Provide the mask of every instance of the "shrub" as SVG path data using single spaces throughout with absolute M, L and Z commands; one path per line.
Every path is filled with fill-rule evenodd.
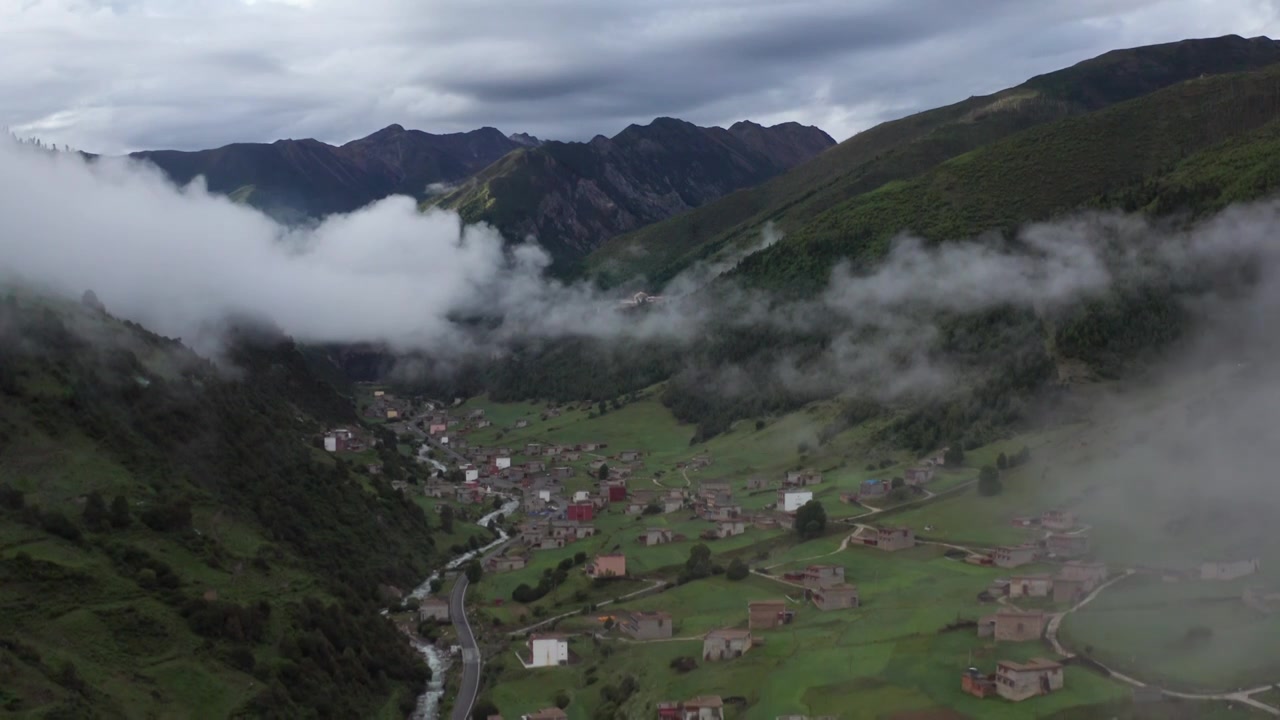
M 730 563 L 726 572 L 727 579 L 734 581 L 738 581 L 746 578 L 749 574 L 749 569 L 747 565 L 740 560 L 735 558 Z

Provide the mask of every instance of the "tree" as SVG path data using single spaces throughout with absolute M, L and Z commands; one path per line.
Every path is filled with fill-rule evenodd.
M 1006 470 L 1009 466 L 1008 459 L 1005 453 L 1001 452 L 998 456 L 996 462 L 996 466 L 998 470 Z
M 1024 464 L 1030 461 L 1031 457 L 1031 452 L 1028 446 L 1024 445 L 1020 450 L 1015 457 L 1018 465 Z
M 445 504 L 440 506 L 440 526 L 442 531 L 446 534 L 452 534 L 453 530 L 453 521 L 454 511 L 451 505 Z
M 903 487 L 905 483 L 904 479 L 901 477 L 893 477 L 890 484 L 891 489 L 898 489 Z
M 563 710 L 571 704 L 571 699 L 567 692 L 563 690 L 557 692 L 554 700 L 555 706 Z
M 827 520 L 825 510 L 820 501 L 810 500 L 797 510 L 795 518 L 795 527 L 802 540 L 814 539 L 824 534 Z
M 597 479 L 603 481 L 607 480 L 609 477 L 609 468 L 607 464 L 602 464 L 597 472 Z
M 762 419 L 757 419 L 755 422 L 755 429 L 758 431 L 763 430 L 765 426 L 765 421 Z
M 483 575 L 483 569 L 481 564 L 478 559 L 472 559 L 468 564 L 465 573 L 467 578 L 470 583 L 478 583 Z
M 727 579 L 734 581 L 738 581 L 746 578 L 749 574 L 749 567 L 739 559 L 735 558 L 730 563 L 727 569 L 726 574 Z
M 944 462 L 947 467 L 958 467 L 963 464 L 965 456 L 964 450 L 960 441 L 957 440 L 952 442 L 944 455 Z
M 91 530 L 109 529 L 107 507 L 102 495 L 95 489 L 88 494 L 82 515 L 82 519 L 87 527 Z
M 692 580 L 704 578 L 712 574 L 711 549 L 701 542 L 691 548 L 689 557 L 686 562 L 685 570 L 681 574 L 681 580 L 685 582 Z
M 132 521 L 128 503 L 124 495 L 116 495 L 113 499 L 110 508 L 110 522 L 113 528 L 118 529 L 123 529 L 129 527 Z
M 586 562 L 587 557 L 587 553 L 580 551 L 574 554 L 573 560 L 575 565 L 581 565 Z
M 999 477 L 999 471 L 994 467 L 990 465 L 986 465 L 981 468 L 978 480 L 978 489 L 980 494 L 984 496 L 993 496 L 999 494 L 1002 490 L 1002 486 Z

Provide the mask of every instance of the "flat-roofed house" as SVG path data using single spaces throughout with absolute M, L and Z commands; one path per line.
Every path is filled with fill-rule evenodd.
M 752 636 L 750 630 L 728 628 L 710 631 L 704 636 L 703 657 L 705 661 L 716 661 L 740 657 L 752 648 Z

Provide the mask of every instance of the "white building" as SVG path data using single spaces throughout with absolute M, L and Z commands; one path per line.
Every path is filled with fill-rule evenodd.
M 590 500 L 590 491 L 578 491 L 574 493 L 573 498 L 574 502 L 582 502 Z
M 464 468 L 465 476 L 465 481 L 469 482 L 474 481 L 478 481 L 480 473 L 478 469 L 470 466 L 468 466 Z
M 545 502 L 549 502 L 551 498 L 551 490 L 539 490 L 538 495 L 539 499 Z
M 794 491 L 783 493 L 783 499 L 782 510 L 789 513 L 794 512 L 813 499 L 813 491 Z
M 509 469 L 512 463 L 510 457 L 497 457 L 495 460 L 495 466 L 500 470 L 505 469 Z
M 337 450 L 338 440 L 336 436 L 332 435 L 328 435 L 324 437 L 324 449 L 329 452 L 336 452 Z
M 568 663 L 569 656 L 568 651 L 568 641 L 566 636 L 553 634 L 531 635 L 528 642 L 531 653 L 530 667 L 546 667 L 564 665 Z

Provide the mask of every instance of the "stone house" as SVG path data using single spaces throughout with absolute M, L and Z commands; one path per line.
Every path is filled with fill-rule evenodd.
M 764 476 L 753 476 L 747 480 L 746 487 L 747 491 L 758 490 L 763 490 L 769 488 L 769 481 Z
M 527 566 L 527 557 L 516 555 L 505 555 L 503 556 L 495 556 L 485 561 L 485 569 L 489 572 L 504 572 L 522 569 Z
M 1021 545 L 1017 546 L 1001 546 L 994 549 L 991 554 L 993 565 L 1004 568 L 1014 568 L 1034 561 L 1038 548 L 1033 545 Z
M 886 551 L 895 551 L 915 547 L 915 535 L 912 529 L 904 527 L 898 528 L 879 528 L 873 536 L 863 539 L 864 544 Z
M 1046 511 L 1040 515 L 1040 525 L 1047 530 L 1056 531 L 1072 530 L 1077 524 L 1077 519 L 1074 513 L 1068 511 L 1055 509 Z
M 623 462 L 633 462 L 639 460 L 642 455 L 640 451 L 634 450 L 624 450 L 619 453 L 618 459 Z
M 1058 662 L 1042 658 L 1036 658 L 1024 663 L 1009 661 L 1001 661 L 997 664 L 996 681 L 997 694 L 1006 699 L 1017 702 L 1039 695 L 1048 694 L 1063 687 L 1063 666 Z
M 673 637 L 673 623 L 670 614 L 659 611 L 633 612 L 619 623 L 619 629 L 636 640 L 648 640 L 669 638 Z
M 1032 597 L 1047 597 L 1052 593 L 1053 585 L 1053 579 L 1047 575 L 1035 575 L 1031 576 L 1011 576 L 1008 591 L 1009 598 Z
M 573 520 L 553 520 L 550 524 L 551 536 L 554 538 L 563 538 L 571 542 L 593 536 L 597 533 L 597 529 L 593 525 Z
M 722 539 L 743 534 L 746 532 L 746 523 L 741 519 L 736 519 L 732 520 L 726 520 L 718 522 L 713 532 L 715 538 Z
M 448 601 L 434 596 L 429 596 L 422 599 L 419 606 L 418 613 L 419 621 L 424 622 L 428 620 L 432 620 L 446 622 L 450 620 L 450 607 Z
M 1053 581 L 1052 595 L 1055 603 L 1074 603 L 1086 596 L 1088 593 L 1083 580 L 1073 580 L 1060 577 L 1056 577 Z
M 587 575 L 593 578 L 616 577 L 626 577 L 626 559 L 624 554 L 612 554 L 598 556 L 588 564 L 586 571 Z
M 1211 562 L 1203 563 L 1199 569 L 1199 577 L 1203 580 L 1229 581 L 1257 573 L 1260 567 L 1260 560 L 1252 559 L 1224 562 Z
M 935 468 L 932 466 L 918 466 L 909 468 L 904 471 L 904 481 L 907 486 L 921 486 L 931 482 L 935 475 Z
M 752 638 L 750 630 L 732 629 L 720 629 L 711 631 L 704 636 L 703 651 L 703 657 L 705 661 L 716 661 L 740 657 L 752 647 Z
M 785 600 L 775 601 L 757 601 L 748 603 L 748 625 L 750 630 L 771 629 L 790 623 L 794 617 L 794 612 L 788 609 Z
M 1072 558 L 1087 554 L 1090 546 L 1088 532 L 1070 534 L 1052 533 L 1046 539 L 1046 549 L 1054 556 Z
M 741 514 L 742 510 L 741 506 L 736 504 L 726 504 L 724 505 L 718 505 L 707 508 L 703 515 L 705 519 L 713 521 L 720 521 L 729 520 L 737 517 Z
M 1059 572 L 1058 578 L 1066 580 L 1078 580 L 1083 582 L 1086 590 L 1091 591 L 1107 579 L 1108 573 L 1107 566 L 1103 563 L 1092 563 L 1077 561 L 1069 561 L 1064 563 Z
M 802 470 L 793 470 L 786 473 L 783 483 L 784 487 L 803 487 L 821 484 L 823 480 L 822 474 L 811 469 L 806 469 Z
M 699 696 L 682 703 L 680 707 L 680 720 L 724 720 L 723 702 L 721 696 Z
M 984 617 L 978 622 L 978 637 L 990 637 L 999 642 L 1021 642 L 1038 640 L 1043 633 L 1046 622 L 1045 612 L 1037 611 L 1023 611 L 1012 608 L 1003 608 L 995 614 Z
M 836 586 L 845 582 L 845 567 L 836 565 L 810 565 L 805 569 L 803 583 L 807 589 Z
M 857 608 L 859 604 L 859 596 L 857 587 L 846 583 L 840 583 L 831 585 L 814 587 L 807 591 L 811 599 L 819 609 L 825 611 L 841 609 Z
M 646 547 L 673 542 L 675 537 L 673 531 L 667 528 L 648 528 L 637 540 Z

